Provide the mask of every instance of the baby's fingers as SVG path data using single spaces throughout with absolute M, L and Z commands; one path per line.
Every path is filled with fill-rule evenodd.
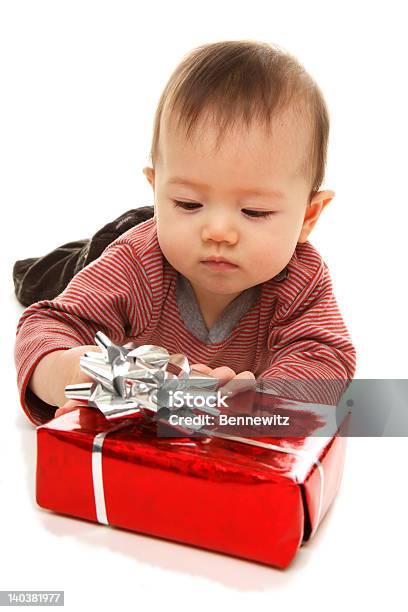
M 226 366 L 221 366 L 216 368 L 215 368 L 211 371 L 211 375 L 215 377 L 219 380 L 219 383 L 221 386 L 226 384 L 229 381 L 233 379 L 236 375 L 236 373 L 230 368 Z
M 195 371 L 195 372 L 202 373 L 207 375 L 211 375 L 212 373 L 212 368 L 210 368 L 210 367 L 200 363 L 196 364 L 191 365 L 191 369 Z
M 256 383 L 256 379 L 253 373 L 249 371 L 243 371 L 227 382 L 224 386 L 219 389 L 221 393 L 230 397 L 242 392 L 250 390 L 255 390 Z
M 230 380 L 234 378 L 235 374 L 234 370 L 226 366 L 222 366 L 214 369 L 210 367 L 200 363 L 191 365 L 191 369 L 197 373 L 201 373 L 217 378 L 220 384 L 222 385 L 226 383 Z
M 78 408 L 78 400 L 68 400 L 63 406 L 57 409 L 54 416 L 57 417 L 61 416 L 61 415 L 69 412 L 74 410 Z

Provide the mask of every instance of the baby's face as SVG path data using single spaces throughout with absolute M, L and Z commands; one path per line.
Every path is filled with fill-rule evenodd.
M 225 138 L 219 151 L 214 151 L 216 132 L 207 126 L 201 135 L 197 130 L 192 141 L 187 141 L 182 134 L 169 129 L 163 129 L 160 140 L 160 160 L 154 169 L 145 169 L 145 173 L 154 188 L 158 239 L 162 252 L 171 265 L 188 279 L 199 294 L 223 294 L 233 299 L 247 288 L 264 282 L 278 274 L 289 262 L 299 240 L 310 194 L 310 184 L 300 171 L 307 149 L 307 130 L 298 128 L 288 119 L 275 124 L 273 134 L 268 137 L 261 128 L 251 128 L 249 132 L 239 129 Z M 212 256 L 221 256 L 233 263 L 235 267 L 212 266 L 202 262 Z

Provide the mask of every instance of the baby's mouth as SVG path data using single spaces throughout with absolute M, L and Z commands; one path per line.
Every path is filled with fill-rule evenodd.
M 237 270 L 238 266 L 229 262 L 222 261 L 220 262 L 204 260 L 204 261 L 199 262 L 207 268 L 211 270 L 218 271 L 230 271 Z

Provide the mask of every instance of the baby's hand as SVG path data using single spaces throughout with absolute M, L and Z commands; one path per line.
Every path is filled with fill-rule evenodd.
M 240 392 L 255 389 L 256 381 L 255 375 L 249 371 L 244 371 L 238 374 L 236 374 L 234 370 L 226 366 L 221 366 L 213 369 L 203 364 L 195 364 L 190 367 L 196 371 L 218 378 L 221 387 L 218 389 L 224 394 L 231 396 L 235 395 Z
M 99 352 L 101 351 L 100 347 L 93 345 L 84 345 L 72 348 L 65 351 L 59 356 L 61 369 L 64 373 L 64 377 L 66 384 L 78 384 L 88 382 L 93 382 L 93 379 L 82 372 L 80 368 L 80 359 L 87 351 Z M 61 407 L 56 410 L 55 417 L 56 417 L 76 409 L 80 401 L 76 400 L 66 400 Z

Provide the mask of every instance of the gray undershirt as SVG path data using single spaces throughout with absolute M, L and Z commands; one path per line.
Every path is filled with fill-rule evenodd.
M 194 291 L 188 279 L 177 271 L 176 296 L 180 315 L 184 322 L 187 329 L 198 339 L 207 344 L 217 343 L 226 339 L 239 321 L 250 309 L 253 306 L 261 292 L 261 285 L 259 284 L 245 290 L 228 305 L 215 322 L 209 331 L 208 330 L 196 299 Z M 284 280 L 288 274 L 286 268 L 274 278 L 276 281 Z

